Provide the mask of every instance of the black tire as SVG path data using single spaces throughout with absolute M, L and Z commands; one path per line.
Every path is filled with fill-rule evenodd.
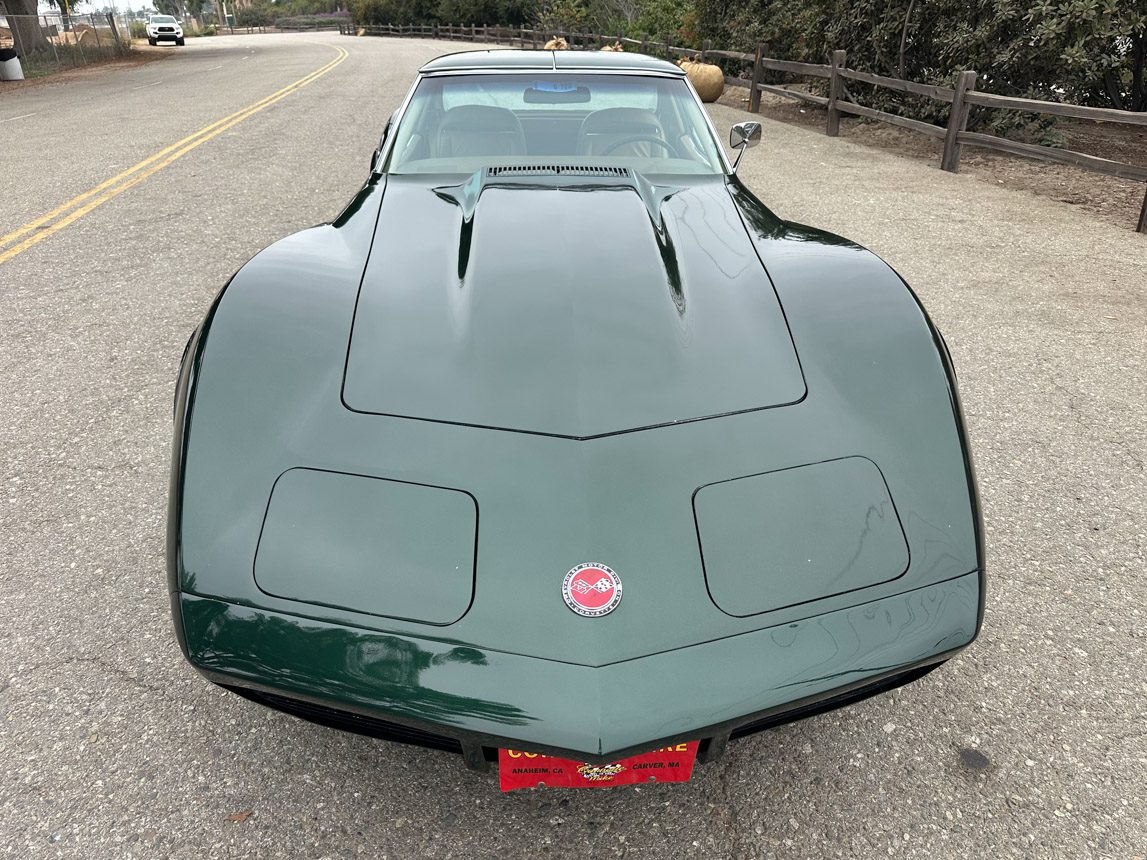
M 148 44 L 151 46 L 156 46 L 157 44 L 157 40 L 153 38 L 149 37 L 148 40 Z
M 176 40 L 176 45 L 179 46 L 184 46 L 185 44 L 185 38 L 181 37 Z

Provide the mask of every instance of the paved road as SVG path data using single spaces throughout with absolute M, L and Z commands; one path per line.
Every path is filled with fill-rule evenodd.
M 1147 238 L 1093 221 L 1065 206 L 768 121 L 764 145 L 746 157 L 744 177 L 782 216 L 842 231 L 882 254 L 914 284 L 951 342 L 960 375 L 984 493 L 992 577 L 988 622 L 978 644 L 941 670 L 892 695 L 736 743 L 688 786 L 499 795 L 495 779 L 465 771 L 457 758 L 336 733 L 258 707 L 211 688 L 183 663 L 171 636 L 163 574 L 163 530 L 172 382 L 184 340 L 225 278 L 258 248 L 293 230 L 330 218 L 361 182 L 372 145 L 419 63 L 458 44 L 271 35 L 195 40 L 165 61 L 68 84 L 0 94 L 0 233 L 6 233 L 185 137 L 291 84 L 349 51 L 342 62 L 0 265 L 0 857 L 579 857 L 1134 857 L 1147 855 L 1147 579 L 1144 575 L 1147 522 Z M 714 107 L 721 128 L 742 115 Z

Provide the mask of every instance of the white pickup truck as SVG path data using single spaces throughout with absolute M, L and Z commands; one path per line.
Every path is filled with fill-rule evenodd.
M 146 28 L 149 45 L 155 46 L 160 41 L 173 41 L 179 46 L 183 46 L 185 42 L 183 30 L 177 19 L 169 15 L 151 15 Z

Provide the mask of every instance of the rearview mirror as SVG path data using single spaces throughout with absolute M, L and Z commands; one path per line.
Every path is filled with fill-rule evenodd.
M 533 86 L 526 88 L 523 94 L 523 102 L 530 104 L 560 104 L 585 103 L 591 101 L 591 94 L 588 87 L 558 82 L 536 82 Z
M 762 136 L 762 123 L 752 121 L 736 123 L 730 130 L 730 147 L 737 150 L 737 155 L 733 165 L 734 173 L 745 150 L 759 144 Z

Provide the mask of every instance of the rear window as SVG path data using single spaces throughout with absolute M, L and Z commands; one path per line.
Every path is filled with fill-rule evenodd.
M 502 107 L 515 111 L 563 110 L 582 113 L 607 107 L 636 107 L 653 111 L 657 109 L 658 93 L 656 89 L 633 80 L 597 80 L 591 86 L 581 83 L 577 76 L 527 79 L 524 88 L 522 79 L 517 78 L 513 80 L 465 78 L 443 80 L 441 92 L 442 105 L 445 110 L 460 106 L 474 104 Z M 527 92 L 529 98 L 537 100 L 527 102 Z M 546 102 L 547 95 L 553 98 Z

